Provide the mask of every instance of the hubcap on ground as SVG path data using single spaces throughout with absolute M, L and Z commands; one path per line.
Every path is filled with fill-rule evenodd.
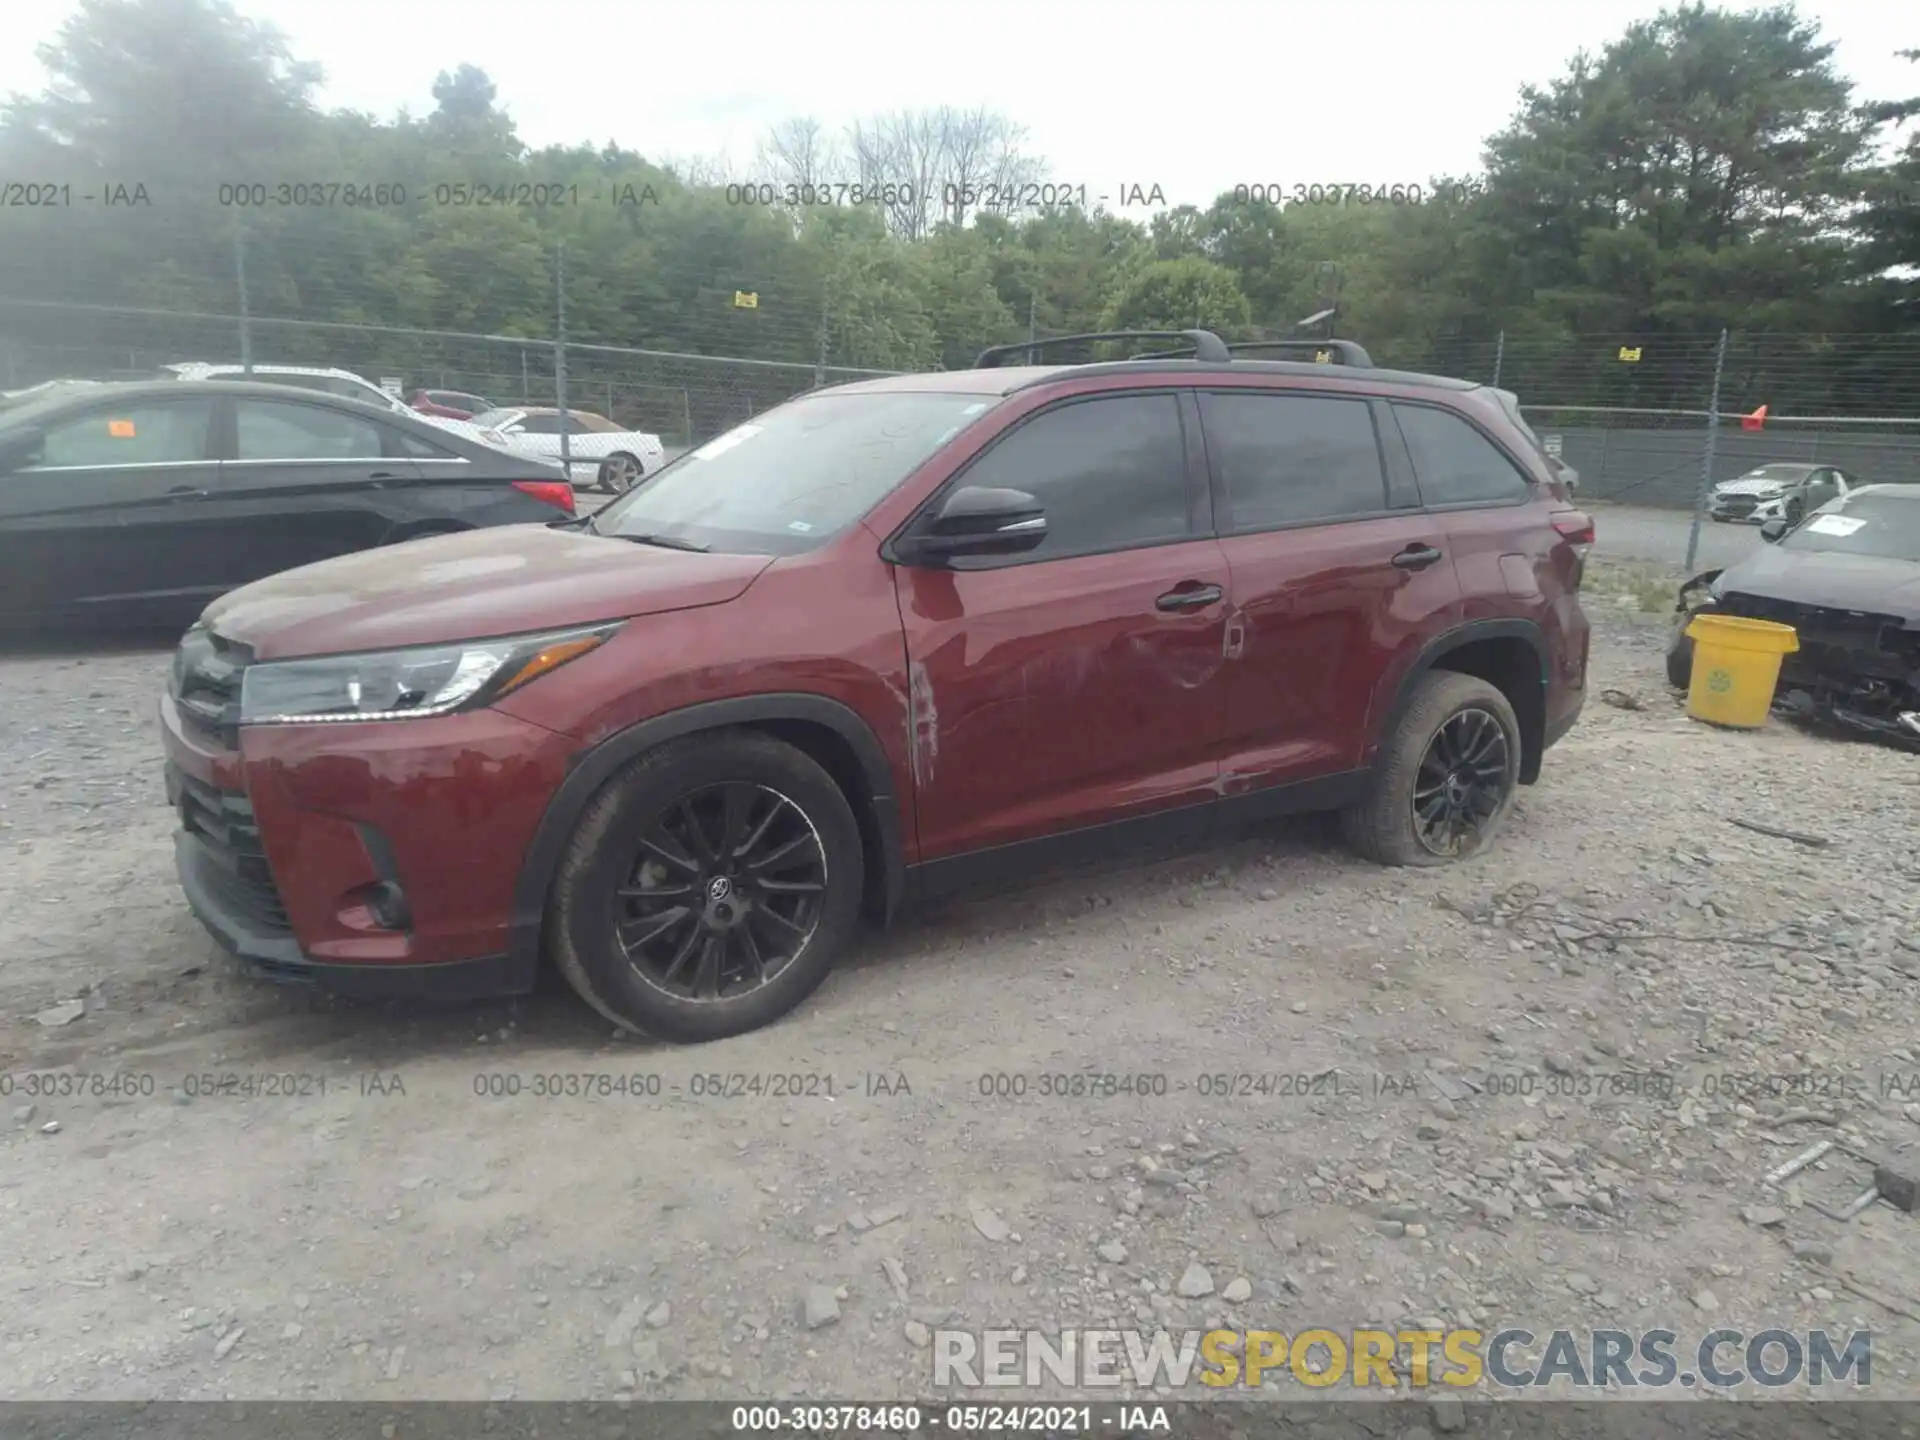
M 1495 716 L 1484 710 L 1470 707 L 1449 717 L 1431 739 L 1416 774 L 1412 804 L 1415 834 L 1423 846 L 1436 855 L 1455 855 L 1474 839 L 1503 803 L 1508 786 L 1509 750 L 1506 733 Z
M 640 979 L 680 999 L 706 1001 L 732 1000 L 769 982 L 798 957 L 818 926 L 828 878 L 824 850 L 811 822 L 795 802 L 765 786 L 732 781 L 696 790 L 668 804 L 648 823 L 625 881 L 617 892 L 613 922 L 617 943 Z

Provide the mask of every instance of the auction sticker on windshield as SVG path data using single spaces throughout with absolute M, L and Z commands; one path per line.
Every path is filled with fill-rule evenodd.
M 1844 537 L 1852 534 L 1864 527 L 1867 522 L 1863 519 L 1837 514 L 1816 516 L 1807 527 L 1810 532 Z
M 705 460 L 712 459 L 729 451 L 762 432 L 763 427 L 749 424 L 737 427 L 693 452 L 693 458 Z

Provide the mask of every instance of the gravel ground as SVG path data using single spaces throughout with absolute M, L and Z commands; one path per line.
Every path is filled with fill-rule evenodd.
M 1594 686 L 1635 709 L 1594 701 L 1488 857 L 1443 871 L 1381 871 L 1343 854 L 1322 822 L 1291 823 L 1207 850 L 1055 876 L 1015 894 L 966 900 L 875 940 L 793 1018 L 757 1035 L 687 1051 L 618 1039 L 565 993 L 445 1011 L 348 1005 L 241 979 L 188 915 L 173 886 L 153 709 L 166 654 L 136 645 L 0 657 L 0 1085 L 0 1392 L 25 1400 L 930 1397 L 929 1326 L 1475 1327 L 1873 1330 L 1875 1395 L 1919 1395 L 1920 1219 L 1882 1206 L 1842 1226 L 1812 1210 L 1864 1187 L 1841 1166 L 1781 1191 L 1760 1177 L 1822 1136 L 1889 1151 L 1920 1137 L 1914 1002 L 1920 983 L 1920 761 L 1783 727 L 1742 735 L 1690 724 L 1660 678 L 1664 625 L 1601 575 L 1594 585 Z M 1048 1095 L 1044 1076 L 1111 1074 L 1112 1094 Z M 1734 816 L 1827 839 L 1820 849 L 1735 827 Z M 291 1076 L 222 1093 L 205 1076 Z

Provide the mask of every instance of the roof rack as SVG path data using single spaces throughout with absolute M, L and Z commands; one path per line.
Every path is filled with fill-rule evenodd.
M 1194 358 L 1216 363 L 1231 360 L 1230 349 L 1214 332 L 1198 329 L 1177 331 L 1132 330 L 1088 333 L 1049 337 L 988 348 L 980 353 L 973 368 L 998 368 L 1009 356 L 1026 355 L 1029 363 L 1035 363 L 1040 350 L 1068 344 L 1128 339 L 1181 340 L 1187 341 Z
M 1315 363 L 1339 363 L 1350 367 L 1374 368 L 1374 363 L 1366 350 L 1353 340 L 1272 340 L 1228 343 L 1224 346 L 1230 355 L 1261 351 L 1310 352 Z M 1194 353 L 1189 346 L 1137 357 L 1143 359 L 1188 358 Z

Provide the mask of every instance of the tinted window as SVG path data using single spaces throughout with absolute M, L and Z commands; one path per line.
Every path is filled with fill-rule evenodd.
M 237 458 L 243 460 L 375 459 L 383 454 L 380 428 L 369 421 L 329 409 L 295 403 L 241 400 L 236 405 Z
M 453 451 L 411 431 L 396 428 L 386 431 L 392 453 L 412 458 L 435 459 L 464 458 Z
M 1244 530 L 1304 521 L 1331 520 L 1386 510 L 1386 482 L 1369 405 L 1363 400 L 1260 394 L 1208 394 L 1201 398 L 1210 458 L 1223 478 L 1230 501 L 1233 527 Z
M 1027 556 L 1071 555 L 1181 538 L 1189 533 L 1189 504 L 1178 402 L 1171 394 L 1105 398 L 1066 405 L 1021 424 L 967 469 L 960 483 L 970 486 L 1019 489 L 1035 496 L 1046 511 L 1048 538 Z
M 1410 451 L 1423 501 L 1430 505 L 1519 500 L 1530 491 L 1526 478 L 1497 448 L 1464 419 L 1440 409 L 1396 404 L 1393 408 Z
M 534 435 L 556 435 L 560 433 L 561 417 L 555 414 L 539 414 L 526 416 L 515 428 L 518 433 Z
M 198 398 L 177 401 L 142 401 L 115 408 L 93 410 L 84 415 L 44 423 L 45 438 L 37 457 L 21 468 L 75 467 L 154 464 L 204 459 L 212 402 Z

